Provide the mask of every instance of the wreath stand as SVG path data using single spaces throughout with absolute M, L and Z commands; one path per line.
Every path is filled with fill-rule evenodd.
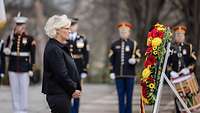
M 170 49 L 171 44 L 170 41 L 167 45 L 167 50 L 166 52 L 163 66 L 160 80 L 158 90 L 156 99 L 153 110 L 153 113 L 159 113 L 159 109 L 161 97 L 161 94 L 163 86 L 164 80 L 165 80 L 170 87 L 172 91 L 173 91 L 175 95 L 178 99 L 183 107 L 185 109 L 186 113 L 191 113 L 191 112 L 184 101 L 183 100 L 180 96 L 175 87 L 168 78 L 165 73 L 167 65 L 168 58 L 170 54 L 171 50 Z

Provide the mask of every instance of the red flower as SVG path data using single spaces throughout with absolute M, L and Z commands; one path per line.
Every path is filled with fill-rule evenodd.
M 164 34 L 163 32 L 159 31 L 158 30 L 154 28 L 151 32 L 151 35 L 153 38 L 158 37 L 163 38 Z
M 154 78 L 150 77 L 146 80 L 149 81 L 147 82 L 154 83 L 155 79 L 154 81 Z
M 151 66 L 155 64 L 156 63 L 156 59 L 153 55 L 149 55 L 144 63 L 144 66 L 147 67 L 150 65 Z
M 158 37 L 163 38 L 164 37 L 164 33 L 159 31 L 158 33 Z
M 142 87 L 142 94 L 146 99 L 147 97 L 147 91 L 146 87 Z
M 140 82 L 141 86 L 146 86 L 146 85 L 145 81 L 141 80 Z
M 145 54 L 150 54 L 152 51 L 153 50 L 151 46 L 149 47 L 148 47 Z
M 150 32 L 148 32 L 148 38 L 151 37 L 152 37 L 152 33 Z

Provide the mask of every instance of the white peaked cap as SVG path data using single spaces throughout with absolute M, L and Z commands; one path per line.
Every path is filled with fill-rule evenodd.
M 47 35 L 51 38 L 55 38 L 56 34 L 56 29 L 58 29 L 67 26 L 65 27 L 70 27 L 71 25 L 71 19 L 68 18 L 67 15 L 63 15 L 59 16 L 60 15 L 55 15 L 53 16 L 48 19 L 44 28 Z
M 27 22 L 28 18 L 23 16 L 21 16 L 21 12 L 19 12 L 17 16 L 17 17 L 14 18 L 15 23 L 18 24 L 25 24 Z

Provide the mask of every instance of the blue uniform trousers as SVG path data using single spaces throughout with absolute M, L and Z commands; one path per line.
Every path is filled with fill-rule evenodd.
M 116 87 L 118 96 L 119 108 L 119 113 L 132 113 L 132 98 L 134 86 L 135 79 L 133 78 L 116 78 Z
M 75 98 L 77 99 L 72 99 L 72 102 L 71 113 L 78 113 L 79 112 L 80 100 L 79 98 Z

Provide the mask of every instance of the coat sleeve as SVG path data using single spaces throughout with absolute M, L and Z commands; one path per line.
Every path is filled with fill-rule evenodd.
M 170 72 L 173 71 L 172 66 L 173 65 L 172 60 L 172 55 L 169 55 L 167 62 L 166 74 L 169 78 L 170 76 Z
M 60 84 L 66 91 L 70 91 L 72 94 L 77 88 L 77 83 L 71 79 L 68 72 L 70 71 L 66 66 L 64 59 L 63 53 L 60 51 L 56 49 L 52 50 L 47 55 L 50 68 L 52 70 L 54 77 L 59 84 L 60 82 Z
M 109 50 L 109 55 L 108 55 L 110 63 L 109 64 L 110 73 L 113 73 L 114 72 L 113 67 L 115 64 L 115 57 L 114 48 L 114 44 L 112 44 L 110 49 Z
M 4 44 L 4 47 L 7 48 L 8 48 L 10 44 L 10 39 L 11 41 L 10 36 L 11 35 L 9 35 Z
M 197 60 L 196 53 L 193 47 L 192 48 L 192 44 L 190 44 L 190 55 L 189 64 L 189 68 L 191 68 L 193 70 L 195 68 L 196 60 Z
M 2 44 L 0 50 L 1 64 L 1 73 L 4 73 L 5 71 L 5 55 L 3 51 L 4 49 L 4 42 L 2 40 Z
M 29 42 L 30 46 L 29 44 L 30 49 L 31 59 L 31 71 L 33 68 L 34 63 L 35 65 L 35 57 L 36 45 L 36 41 L 32 38 L 34 37 L 30 37 L 30 44 Z
M 140 61 L 141 55 L 140 50 L 136 41 L 133 41 L 134 44 L 132 45 L 134 45 L 132 54 L 132 58 L 135 58 L 138 64 Z
M 85 42 L 84 46 L 85 45 L 83 49 L 83 54 L 84 66 L 83 70 L 86 74 L 89 66 L 89 50 L 90 50 L 88 42 L 86 38 L 85 39 L 84 44 Z

